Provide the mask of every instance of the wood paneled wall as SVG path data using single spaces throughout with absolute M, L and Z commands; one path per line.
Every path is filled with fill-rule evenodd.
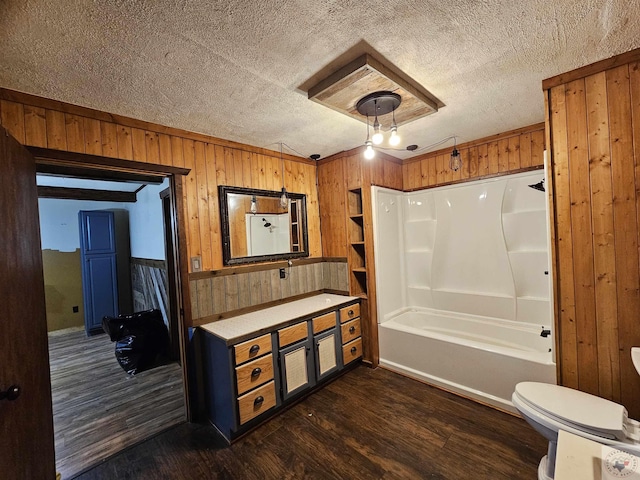
M 230 275 L 217 275 L 191 280 L 191 302 L 194 325 L 200 325 L 228 317 L 248 308 L 326 289 L 336 292 L 348 292 L 348 274 L 346 261 L 318 261 L 314 263 L 306 263 L 285 268 L 285 279 L 280 278 L 278 268 L 234 273 Z
M 285 154 L 283 172 L 279 153 L 132 119 L 7 90 L 0 88 L 0 123 L 20 142 L 25 145 L 90 154 L 148 163 L 171 165 L 192 169 L 185 182 L 184 205 L 187 222 L 187 249 L 189 257 L 202 256 L 202 270 L 214 270 L 222 268 L 221 235 L 217 186 L 226 185 L 280 191 L 283 182 L 288 191 L 307 195 L 307 209 L 310 257 L 322 256 L 315 162 Z
M 544 158 L 544 124 L 543 123 L 462 144 L 457 146 L 463 162 L 462 168 L 455 172 L 450 169 L 449 164 L 452 147 L 421 155 L 406 161 L 403 166 L 403 186 L 405 191 L 417 190 L 428 187 L 438 186 L 458 181 L 470 180 L 490 176 L 509 173 L 532 167 L 543 166 Z
M 348 253 L 347 224 L 348 215 L 346 206 L 347 194 L 347 189 L 361 188 L 369 192 L 371 185 L 382 186 L 395 189 L 402 190 L 403 184 L 402 176 L 403 172 L 401 162 L 393 157 L 379 153 L 374 159 L 369 161 L 363 158 L 359 148 L 328 157 L 318 162 L 318 193 L 322 207 L 320 212 L 321 218 L 321 232 L 323 240 L 323 256 L 328 257 L 346 257 Z
M 630 347 L 640 345 L 640 258 L 638 253 L 640 230 L 640 83 L 640 49 L 545 81 L 548 132 L 550 137 L 552 194 L 554 206 L 556 293 L 560 383 L 624 404 L 632 417 L 640 418 L 640 380 L 630 360 Z

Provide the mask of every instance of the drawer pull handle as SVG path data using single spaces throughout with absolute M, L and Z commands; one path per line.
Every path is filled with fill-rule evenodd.
M 249 353 L 252 355 L 256 354 L 260 349 L 260 346 L 258 345 L 252 345 L 250 348 Z
M 351 348 L 350 352 L 353 354 L 355 354 L 357 351 L 357 346 L 356 348 L 355 346 Z
M 353 334 L 354 333 L 356 329 L 355 330 L 355 326 L 351 326 L 349 329 L 349 333 Z
M 257 406 L 263 403 L 264 399 L 262 396 L 258 396 L 254 401 L 254 406 Z
M 251 373 L 251 377 L 256 377 L 260 375 L 262 371 L 260 367 L 257 367 L 253 369 Z
M 349 316 L 353 316 L 354 314 L 354 312 L 351 308 L 348 312 L 348 313 Z

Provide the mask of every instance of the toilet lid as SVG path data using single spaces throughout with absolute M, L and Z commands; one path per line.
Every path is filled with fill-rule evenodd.
M 576 390 L 556 385 L 533 382 L 523 382 L 516 385 L 515 391 L 519 397 L 531 406 L 555 418 L 569 422 L 577 426 L 607 434 L 614 438 L 621 439 L 625 438 L 624 427 L 623 427 L 627 412 L 623 406 L 599 397 Z

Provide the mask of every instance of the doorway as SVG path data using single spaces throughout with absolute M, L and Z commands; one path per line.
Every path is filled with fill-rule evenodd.
M 119 365 L 114 355 L 114 345 L 106 334 L 100 334 L 88 339 L 83 328 L 78 327 L 60 331 L 49 335 L 51 374 L 56 446 L 57 469 L 66 478 L 71 478 L 113 454 L 188 419 L 188 406 L 186 402 L 184 352 L 181 335 L 182 329 L 180 285 L 180 256 L 174 241 L 167 245 L 167 239 L 177 239 L 176 201 L 174 192 L 178 189 L 174 175 L 141 175 L 131 172 L 131 178 L 123 178 L 123 172 L 104 171 L 96 167 L 80 172 L 75 167 L 72 172 L 55 173 L 66 182 L 70 177 L 106 181 L 129 182 L 153 178 L 155 184 L 164 177 L 166 182 L 157 187 L 165 191 L 164 199 L 155 191 L 159 215 L 154 241 L 158 239 L 167 252 L 163 259 L 136 259 L 136 272 L 143 275 L 141 283 L 147 285 L 131 293 L 138 296 L 134 305 L 160 309 L 163 313 L 171 339 L 171 353 L 166 360 L 152 369 L 129 377 Z M 156 305 L 146 304 L 145 293 L 155 292 Z M 52 173 L 53 165 L 38 164 L 38 172 Z M 163 272 L 155 276 L 143 276 L 154 270 Z M 144 225 L 144 230 L 149 233 L 149 225 Z M 136 193 L 145 191 L 144 186 Z

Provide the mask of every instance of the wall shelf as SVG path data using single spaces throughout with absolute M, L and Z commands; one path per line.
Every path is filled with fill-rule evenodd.
M 348 262 L 350 273 L 350 294 L 365 297 L 367 294 L 367 278 L 366 255 L 363 205 L 362 198 L 362 190 L 358 188 L 347 191 L 347 205 L 349 218 L 348 227 L 348 240 L 351 246 L 349 250 Z

